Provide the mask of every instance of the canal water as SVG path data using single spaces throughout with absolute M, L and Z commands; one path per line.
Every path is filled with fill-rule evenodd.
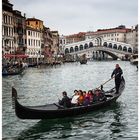
M 138 72 L 135 66 L 131 65 L 130 62 L 120 61 L 93 61 L 95 62 L 90 62 L 86 65 L 81 65 L 78 63 L 65 64 L 60 66 L 53 67 L 39 68 L 28 68 L 25 74 L 23 75 L 4 77 L 2 79 L 2 138 L 5 140 L 32 140 L 49 139 L 56 140 L 54 139 L 85 140 L 138 140 Z M 115 105 L 87 114 L 71 118 L 60 119 L 50 120 L 22 120 L 16 117 L 15 114 L 14 109 L 12 109 L 11 88 L 13 85 L 17 90 L 20 103 L 24 105 L 41 105 L 43 104 L 57 102 L 59 97 L 61 99 L 61 92 L 66 90 L 69 96 L 73 95 L 73 91 L 76 89 L 80 89 L 88 91 L 89 89 L 93 89 L 97 87 L 102 83 L 109 79 L 114 68 L 116 63 L 119 63 L 123 70 L 123 74 L 126 81 L 126 87 L 123 93 L 117 101 Z M 104 91 L 114 86 L 114 79 L 104 86 Z

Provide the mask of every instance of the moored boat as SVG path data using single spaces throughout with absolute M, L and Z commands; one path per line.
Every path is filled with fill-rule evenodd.
M 14 71 L 9 71 L 11 72 L 4 71 L 2 72 L 2 76 L 7 76 L 12 75 L 10 76 L 15 75 L 17 75 L 22 74 L 25 69 L 24 67 L 22 68 L 17 69 Z
M 87 62 L 86 54 L 85 54 L 81 56 L 80 59 L 80 64 L 86 64 Z
M 12 87 L 12 94 L 14 105 L 16 115 L 21 119 L 54 119 L 59 118 L 70 117 L 87 113 L 98 109 L 98 110 L 102 108 L 110 105 L 116 101 L 122 93 L 125 87 L 125 82 L 126 81 L 122 80 L 120 85 L 119 92 L 118 94 L 115 94 L 115 92 L 114 88 L 107 91 L 106 92 L 105 97 L 106 95 L 106 100 L 105 100 L 94 102 L 86 106 L 83 105 L 71 107 L 69 108 L 65 108 L 57 103 L 49 104 L 38 106 L 24 106 L 20 104 L 17 98 L 17 93 L 16 89 Z
M 135 55 L 132 55 L 130 59 L 130 63 L 134 65 L 138 65 L 138 54 L 133 54 Z

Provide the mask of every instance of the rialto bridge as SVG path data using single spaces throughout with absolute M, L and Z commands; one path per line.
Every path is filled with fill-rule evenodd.
M 129 44 L 124 43 L 120 42 L 112 41 L 108 40 L 104 40 L 100 37 L 95 37 L 97 38 L 85 40 L 83 41 L 70 44 L 68 44 L 66 45 L 64 50 L 65 54 L 69 54 L 73 56 L 79 55 L 78 56 L 85 54 L 88 58 L 92 58 L 95 57 L 100 56 L 104 57 L 105 54 L 106 56 L 106 54 L 110 56 L 115 60 L 118 58 L 121 58 L 127 55 L 131 55 L 133 52 L 133 47 Z

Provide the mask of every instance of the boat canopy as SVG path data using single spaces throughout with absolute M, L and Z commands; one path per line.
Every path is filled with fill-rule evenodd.
M 28 58 L 29 56 L 28 55 L 20 54 L 15 55 L 13 54 L 6 54 L 2 56 L 5 58 Z

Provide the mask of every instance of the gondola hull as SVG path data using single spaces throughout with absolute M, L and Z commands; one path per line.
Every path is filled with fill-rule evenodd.
M 87 64 L 87 60 L 82 60 L 81 59 L 80 64 Z
M 12 75 L 10 76 L 17 75 L 18 75 L 22 73 L 25 69 L 26 68 L 23 68 L 17 71 L 18 72 L 14 72 L 6 73 L 2 72 L 2 76 L 9 76 Z
M 15 108 L 15 112 L 18 118 L 19 117 L 21 119 L 54 119 L 59 118 L 70 117 L 79 115 L 87 113 L 93 111 L 97 110 L 110 105 L 116 101 L 121 94 L 125 86 L 125 82 L 122 82 L 120 86 L 119 94 L 109 93 L 109 94 L 105 96 L 107 96 L 107 100 L 101 101 L 85 106 L 79 106 L 68 108 L 62 108 L 64 107 L 57 105 L 59 104 L 51 104 L 40 106 L 24 106 L 19 103 L 16 97 L 17 94 L 15 89 L 13 87 L 12 91 L 12 94 L 14 98 Z

